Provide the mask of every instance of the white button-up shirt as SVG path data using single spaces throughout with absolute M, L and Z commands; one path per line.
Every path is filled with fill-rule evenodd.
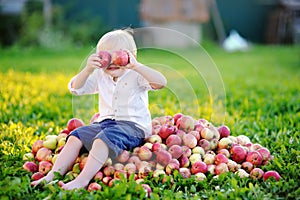
M 139 128 L 145 131 L 145 138 L 151 135 L 152 126 L 151 123 L 151 117 L 150 112 L 148 108 L 148 91 L 152 89 L 148 81 L 138 73 L 132 70 L 126 70 L 124 74 L 118 78 L 119 79 L 115 82 L 110 75 L 106 74 L 102 69 L 96 69 L 88 78 L 84 85 L 78 89 L 71 88 L 72 82 L 75 77 L 72 78 L 68 85 L 68 87 L 72 94 L 78 95 L 93 94 L 99 93 L 99 111 L 100 115 L 97 121 L 101 121 L 105 119 L 125 120 L 135 122 Z

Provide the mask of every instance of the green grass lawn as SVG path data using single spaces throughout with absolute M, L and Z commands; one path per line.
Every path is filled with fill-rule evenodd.
M 269 149 L 275 159 L 263 168 L 278 171 L 283 178 L 279 181 L 256 181 L 249 178 L 241 179 L 229 173 L 216 179 L 209 177 L 201 182 L 196 182 L 192 179 L 183 179 L 171 187 L 156 180 L 149 180 L 154 192 L 153 199 L 181 199 L 185 198 L 196 199 L 300 199 L 300 163 L 299 131 L 300 127 L 300 48 L 295 46 L 267 46 L 255 45 L 247 52 L 227 53 L 213 44 L 204 44 L 206 51 L 192 49 L 184 51 L 184 55 L 190 58 L 200 57 L 194 61 L 201 66 L 217 70 L 218 74 L 214 72 L 203 78 L 188 61 L 180 55 L 160 50 L 142 49 L 138 56 L 139 60 L 164 71 L 168 79 L 168 87 L 160 91 L 150 93 L 150 107 L 153 116 L 170 115 L 180 112 L 199 118 L 209 119 L 213 115 L 217 125 L 223 122 L 231 128 L 232 135 L 246 135 L 254 142 L 260 143 Z M 57 133 L 64 128 L 68 120 L 76 114 L 86 122 L 95 111 L 97 106 L 93 104 L 86 110 L 74 110 L 74 97 L 68 92 L 67 83 L 83 66 L 84 60 L 93 49 L 92 47 L 56 51 L 41 49 L 16 49 L 0 50 L 0 156 L 0 199 L 67 199 L 90 199 L 95 195 L 104 198 L 140 198 L 139 191 L 127 186 L 127 194 L 123 194 L 126 183 L 121 183 L 119 187 L 107 188 L 101 192 L 97 193 L 61 191 L 57 186 L 35 189 L 29 187 L 31 174 L 22 170 L 22 155 L 30 150 L 32 143 L 50 133 Z M 211 97 L 208 86 L 212 86 L 213 90 L 224 92 L 222 96 Z M 79 103 L 87 99 L 78 99 Z M 214 85 L 215 81 L 221 84 Z

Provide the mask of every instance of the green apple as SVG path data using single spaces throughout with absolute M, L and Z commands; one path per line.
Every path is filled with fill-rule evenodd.
M 55 154 L 52 158 L 51 162 L 53 163 L 51 164 L 54 164 L 58 156 L 58 154 Z
M 72 171 L 75 173 L 79 174 L 81 170 L 80 169 L 79 163 L 75 163 L 73 166 Z
M 57 144 L 57 148 L 58 147 L 64 146 L 66 142 L 66 138 L 60 138 L 60 139 Z
M 34 159 L 34 154 L 30 152 L 29 153 L 25 153 L 23 156 L 23 160 L 26 161 L 33 161 Z
M 57 145 L 57 140 L 53 138 L 48 138 L 50 139 L 46 139 L 43 143 L 43 146 L 51 150 L 52 150 L 56 149 Z

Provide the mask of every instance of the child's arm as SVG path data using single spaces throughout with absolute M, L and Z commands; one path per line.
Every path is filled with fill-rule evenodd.
M 156 70 L 153 69 L 138 62 L 135 57 L 132 53 L 128 51 L 128 53 L 130 57 L 130 64 L 127 66 L 131 69 L 137 72 L 143 76 L 150 84 L 153 89 L 160 89 L 164 87 L 167 83 L 165 76 Z
M 98 54 L 93 54 L 91 55 L 90 55 L 87 61 L 86 67 L 79 73 L 76 76 L 73 80 L 71 87 L 75 89 L 78 89 L 82 87 L 85 83 L 87 79 L 94 70 L 96 68 L 100 67 L 100 58 L 96 55 Z

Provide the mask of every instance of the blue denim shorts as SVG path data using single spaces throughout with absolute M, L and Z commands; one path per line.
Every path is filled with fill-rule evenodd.
M 137 127 L 135 123 L 130 121 L 119 121 L 107 119 L 100 122 L 96 122 L 90 125 L 80 127 L 71 132 L 68 137 L 72 135 L 80 139 L 83 144 L 84 150 L 90 151 L 92 147 L 94 139 L 100 139 L 108 145 L 109 151 L 109 156 L 112 158 L 116 158 L 123 150 L 127 150 L 131 151 L 135 147 L 141 145 L 144 140 L 145 135 L 143 130 Z

